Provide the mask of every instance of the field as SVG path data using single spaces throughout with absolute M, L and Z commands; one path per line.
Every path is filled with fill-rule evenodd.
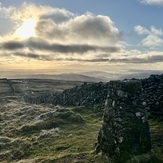
M 78 85 L 80 85 L 84 82 L 76 81 L 67 81 L 61 80 L 63 81 L 57 80 L 39 79 L 9 79 L 3 78 L 5 79 L 0 79 L 0 93 L 1 97 L 10 96 L 14 94 L 16 96 L 21 96 L 27 93 L 31 94 L 35 96 L 43 94 L 52 92 L 57 91 L 59 92 L 64 90 L 65 89 L 71 88 Z
M 98 134 L 102 121 L 102 112 L 99 111 L 98 106 L 90 107 L 74 107 L 66 108 L 61 106 L 28 104 L 23 101 L 22 96 L 26 93 L 31 93 L 37 96 L 38 95 L 48 92 L 59 91 L 81 84 L 81 82 L 73 82 L 29 79 L 27 80 L 10 80 L 13 88 L 12 90 L 5 78 L 1 80 L 0 89 L 1 96 L 0 101 L 0 162 L 5 163 L 11 162 L 16 163 L 47 163 L 51 162 L 58 163 L 110 163 L 113 161 L 99 154 L 95 154 L 95 148 Z M 162 162 L 163 158 L 163 123 L 152 120 L 150 120 L 151 135 L 153 148 L 151 152 L 142 156 L 136 157 L 131 162 L 149 162 L 153 161 L 157 163 Z

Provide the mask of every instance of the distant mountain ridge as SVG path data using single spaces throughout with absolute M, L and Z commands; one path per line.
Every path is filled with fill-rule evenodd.
M 62 74 L 53 74 L 55 75 L 48 74 L 44 74 L 28 75 L 23 75 L 19 76 L 19 79 L 27 79 L 31 78 L 36 79 L 48 79 L 59 80 L 70 81 L 74 81 L 89 82 L 97 82 L 104 81 L 103 79 L 89 76 L 81 74 L 68 73 L 64 73 Z
M 159 70 L 133 70 L 117 72 L 109 70 L 107 71 L 100 71 L 96 70 L 94 71 L 90 71 L 74 73 L 73 72 L 67 73 L 62 73 L 56 74 L 55 72 L 47 73 L 39 73 L 31 74 L 29 73 L 13 74 L 9 76 L 5 76 L 0 74 L 1 77 L 0 78 L 17 79 L 51 79 L 55 80 L 72 81 L 91 82 L 100 82 L 100 81 L 104 82 L 108 82 L 112 80 L 119 80 L 135 78 L 140 79 L 147 78 L 152 74 L 157 74 L 161 75 L 163 72 L 163 71 Z

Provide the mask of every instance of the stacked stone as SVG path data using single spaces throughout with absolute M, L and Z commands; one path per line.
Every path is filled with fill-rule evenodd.
M 128 81 L 113 81 L 109 83 L 108 88 L 108 95 L 106 103 L 106 107 L 104 113 L 102 127 L 100 130 L 98 137 L 98 144 L 96 150 L 98 152 L 100 152 L 116 159 L 120 159 L 122 162 L 127 159 L 134 155 L 138 155 L 147 152 L 151 150 L 151 145 L 149 127 L 146 117 L 144 109 L 141 98 L 140 100 L 141 87 L 141 83 L 136 80 L 132 80 Z
M 100 82 L 102 83 L 90 83 L 92 84 L 86 83 L 80 86 L 75 87 L 71 89 L 63 91 L 62 96 L 63 102 L 61 103 L 65 106 L 92 106 L 96 104 L 103 105 L 105 101 L 107 93 L 107 84 Z
M 38 97 L 32 97 L 32 95 L 25 95 L 24 98 L 26 102 L 34 103 L 38 104 L 40 103 L 57 105 L 68 106 L 88 106 L 99 105 L 103 106 L 105 102 L 107 94 L 107 83 L 103 83 L 102 82 L 98 83 L 85 83 L 80 86 L 77 86 L 73 88 L 64 90 L 62 93 L 56 92 L 52 93 L 48 93 Z
M 163 75 L 151 75 L 149 78 L 145 79 L 142 80 L 142 85 L 143 89 L 142 94 L 144 101 L 144 105 L 146 106 L 146 110 L 147 110 L 149 114 L 149 118 L 151 118 L 159 120 L 163 120 Z

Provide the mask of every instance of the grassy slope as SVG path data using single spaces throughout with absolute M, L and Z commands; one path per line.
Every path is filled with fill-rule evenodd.
M 60 159 L 70 159 L 69 161 L 72 159 L 80 159 L 87 158 L 88 160 L 86 161 L 90 161 L 88 155 L 89 155 L 94 151 L 95 147 L 95 142 L 97 141 L 97 137 L 99 129 L 101 125 L 101 119 L 90 109 L 82 107 L 78 107 L 80 108 L 73 108 L 71 109 L 77 113 L 80 113 L 84 120 L 84 123 L 80 124 L 64 125 L 66 126 L 61 127 L 61 131 L 59 137 L 55 138 L 51 138 L 47 137 L 42 139 L 40 139 L 38 144 L 34 145 L 34 149 L 33 153 L 30 157 L 32 158 L 36 156 L 43 157 L 47 159 L 44 160 L 48 160 L 47 158 L 48 158 L 53 160 L 55 156 L 56 158 L 61 157 L 67 155 L 69 156 L 64 158 L 61 158 L 54 161 L 60 162 Z
M 6 155 L 6 158 L 0 158 L 0 162 L 6 163 L 9 162 L 17 162 L 21 159 L 24 159 L 24 161 L 19 161 L 22 163 L 30 163 L 34 160 L 39 163 L 71 163 L 75 162 L 84 163 L 92 163 L 90 162 L 99 163 L 112 163 L 108 159 L 99 155 L 94 155 L 95 144 L 97 141 L 97 137 L 98 133 L 101 123 L 102 116 L 100 112 L 97 112 L 98 107 L 96 108 L 75 107 L 70 109 L 74 111 L 74 112 L 80 114 L 84 120 L 84 123 L 77 123 L 64 125 L 60 126 L 56 134 L 42 134 L 42 136 L 39 132 L 29 133 L 23 133 L 19 134 L 13 130 L 16 128 L 18 128 L 25 123 L 30 123 L 31 119 L 25 118 L 21 122 L 16 121 L 16 118 L 20 117 L 19 109 L 15 110 L 15 112 L 10 123 L 8 122 L 4 123 L 4 125 L 10 125 L 6 127 L 5 126 L 1 126 L 6 128 L 0 132 L 4 137 L 8 137 L 13 140 L 23 140 L 24 146 L 27 146 L 27 148 L 20 147 L 14 144 L 15 142 L 9 145 L 9 150 L 11 147 L 17 151 L 16 156 L 20 154 L 20 158 L 15 158 L 15 161 Z M 156 157 L 163 160 L 161 152 L 163 151 L 163 144 L 162 140 L 163 134 L 163 122 L 158 122 L 151 120 L 150 123 L 153 148 L 152 152 L 146 155 L 142 156 L 136 157 L 133 162 L 138 163 L 143 161 L 141 160 L 149 160 L 151 156 Z M 46 112 L 51 111 L 54 107 L 42 106 L 31 105 L 26 108 L 21 110 L 22 114 L 24 114 L 24 110 L 31 110 L 33 107 L 37 116 L 39 108 L 41 112 Z M 13 108 L 13 107 L 17 108 L 18 103 L 15 103 L 5 108 L 9 110 Z M 21 155 L 21 152 L 25 151 L 29 150 L 30 151 Z M 31 147 L 28 150 L 28 144 L 26 141 L 30 143 Z M 9 117 L 11 114 L 8 114 Z M 21 104 L 24 106 L 25 104 Z M 18 142 L 19 144 L 22 142 Z M 3 120 L 3 114 L 2 117 Z

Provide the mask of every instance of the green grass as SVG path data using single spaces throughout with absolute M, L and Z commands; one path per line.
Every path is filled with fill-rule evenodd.
M 100 121 L 99 117 L 95 116 L 97 115 L 91 111 L 85 110 L 84 109 L 86 108 L 80 107 L 78 108 L 73 108 L 71 109 L 77 113 L 80 113 L 84 120 L 84 123 L 77 124 L 67 125 L 62 126 L 60 129 L 61 130 L 58 137 L 50 138 L 49 137 L 41 139 L 38 139 L 36 144 L 33 145 L 33 153 L 31 156 L 31 158 L 35 156 L 41 156 L 46 157 L 53 156 L 59 157 L 57 156 L 62 156 L 70 154 L 85 153 L 91 153 L 95 148 L 95 142 L 97 142 L 97 137 L 99 129 L 101 125 L 101 121 Z
M 39 163 L 48 163 L 52 162 L 59 163 L 65 163 L 63 162 L 70 163 L 76 162 L 83 163 L 113 163 L 114 161 L 100 154 L 95 154 L 95 144 L 97 141 L 98 133 L 101 126 L 102 120 L 102 116 L 101 109 L 97 106 L 92 108 L 84 107 L 74 107 L 70 109 L 77 114 L 80 114 L 85 121 L 81 123 L 72 123 L 61 125 L 59 127 L 59 132 L 54 136 L 50 134 L 40 136 L 40 132 L 27 133 L 23 134 L 15 134 L 11 137 L 30 142 L 31 146 L 30 152 L 26 156 L 26 153 L 22 153 L 22 159 L 34 159 Z M 152 120 L 149 121 L 151 131 L 151 135 L 153 148 L 152 151 L 146 154 L 138 156 L 136 156 L 131 160 L 127 163 L 150 163 L 150 161 L 154 160 L 154 162 L 159 163 L 163 162 L 163 154 L 162 156 L 163 148 L 163 142 L 160 141 L 159 138 L 163 137 L 163 122 L 159 122 Z M 12 158 L 8 159 L 0 160 L 0 161 L 13 162 Z M 22 146 L 20 150 L 24 148 L 22 148 Z M 10 133 L 5 133 L 8 134 Z
M 163 160 L 163 122 L 158 121 L 154 120 L 149 120 L 150 130 L 151 134 L 152 148 L 153 155 L 154 155 L 158 158 L 162 160 Z

